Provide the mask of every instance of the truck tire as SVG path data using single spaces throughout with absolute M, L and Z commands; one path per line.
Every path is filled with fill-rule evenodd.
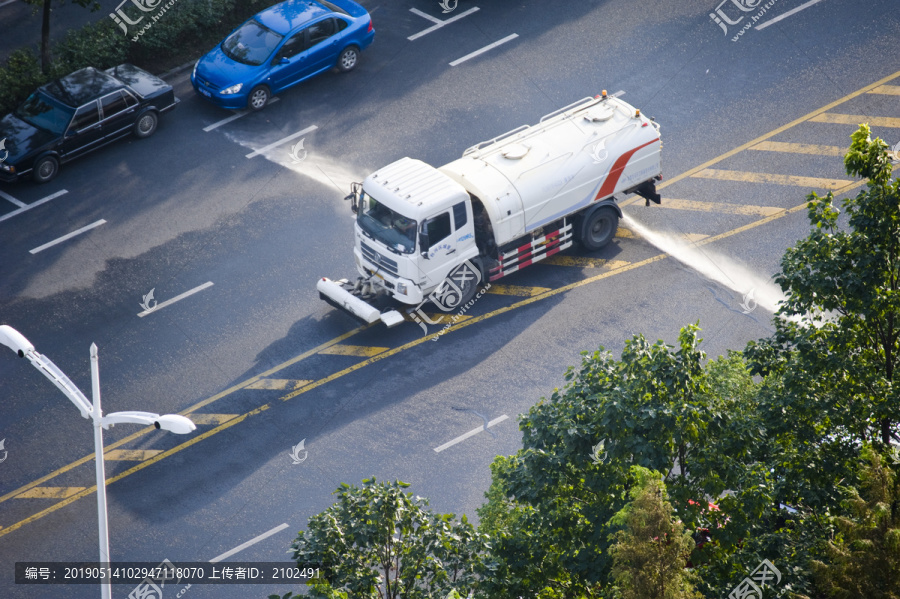
M 469 302 L 473 299 L 477 292 L 479 287 L 475 276 L 471 276 L 464 279 L 459 289 L 458 299 L 455 291 L 454 291 L 434 302 L 436 307 L 443 312 L 455 312 L 463 308 Z M 483 280 L 484 276 L 480 261 L 476 258 L 471 261 L 475 267 L 479 270 L 479 278 Z M 452 277 L 456 269 L 448 276 Z M 470 274 L 475 275 L 470 270 Z M 462 265 L 456 268 L 462 268 Z
M 583 220 L 580 232 L 580 241 L 585 248 L 590 251 L 597 251 L 609 243 L 614 237 L 616 233 L 618 224 L 618 215 L 614 209 L 610 208 L 599 208 L 586 216 Z

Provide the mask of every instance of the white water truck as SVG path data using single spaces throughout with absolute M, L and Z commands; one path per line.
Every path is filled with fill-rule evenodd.
M 316 285 L 322 299 L 369 324 L 380 320 L 390 327 L 405 320 L 397 309 L 380 310 L 370 303 L 383 296 L 414 307 L 429 299 L 445 312 L 472 299 L 481 280 L 492 282 L 570 247 L 576 239 L 590 252 L 601 248 L 614 238 L 622 213 L 613 196 L 633 193 L 657 204 L 661 203 L 654 184 L 661 179 L 659 125 L 622 100 L 604 93 L 600 96 L 586 98 L 543 117 L 537 125 L 526 125 L 467 149 L 459 159 L 437 169 L 411 157 L 401 159 L 369 175 L 362 183 L 354 183 L 347 198 L 356 217 L 353 252 L 359 276 L 355 281 L 321 278 Z

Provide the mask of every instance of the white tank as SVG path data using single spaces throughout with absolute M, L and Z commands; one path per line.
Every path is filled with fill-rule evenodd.
M 660 136 L 657 124 L 643 116 L 629 104 L 616 98 L 587 98 L 544 117 L 535 126 L 525 126 L 467 149 L 461 158 L 438 169 L 483 203 L 491 219 L 498 246 L 506 243 L 563 216 L 576 212 L 589 205 L 634 188 L 643 182 L 660 177 Z

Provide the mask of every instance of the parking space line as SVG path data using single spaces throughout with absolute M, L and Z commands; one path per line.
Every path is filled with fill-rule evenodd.
M 542 287 L 492 284 L 488 292 L 489 294 L 516 296 L 526 297 L 530 297 L 542 294 L 551 290 L 550 288 Z
M 482 425 L 438 447 L 434 448 L 435 453 L 439 453 L 491 427 L 499 423 L 508 419 L 508 415 L 505 414 L 490 421 L 486 426 Z
M 209 563 L 215 564 L 273 535 L 290 526 L 286 523 L 284 523 L 228 551 L 210 560 Z
M 471 315 L 462 314 L 440 313 L 424 313 L 424 317 L 431 321 L 434 324 L 445 324 L 445 322 L 457 322 L 471 318 Z M 404 321 L 412 322 L 417 322 L 410 313 L 403 312 Z
M 781 212 L 783 208 L 768 206 L 764 206 L 733 204 L 722 202 L 707 202 L 669 198 L 665 198 L 665 200 L 660 206 L 661 208 L 679 210 L 707 212 L 716 212 L 730 214 L 753 215 L 767 216 Z
M 173 298 L 157 304 L 155 304 L 153 308 L 137 314 L 137 316 L 142 317 L 157 311 L 160 309 L 172 304 L 211 286 L 213 286 L 213 282 L 208 282 L 179 295 Z
M 409 36 L 407 40 L 412 41 L 417 39 L 451 23 L 480 10 L 477 6 L 470 9 L 451 18 L 442 21 L 427 15 L 416 9 L 410 9 L 410 11 L 436 23 L 436 24 L 416 34 Z
M 824 123 L 850 125 L 857 127 L 862 123 L 867 123 L 872 126 L 879 126 L 895 128 L 900 128 L 900 118 L 884 117 L 831 113 L 824 113 L 813 117 L 809 121 Z
M 844 150 L 837 146 L 812 144 L 792 143 L 769 141 L 764 141 L 748 149 L 751 150 L 768 151 L 790 153 L 831 156 L 843 156 Z
M 16 498 L 29 499 L 65 499 L 83 491 L 86 487 L 47 487 L 37 486 L 15 496 Z
M 486 52 L 518 37 L 518 34 L 512 34 L 508 36 L 484 47 L 449 63 L 450 66 L 455 66 Z
M 105 460 L 112 461 L 143 461 L 151 458 L 163 452 L 161 450 L 147 450 L 125 449 L 116 449 L 104 453 Z
M 294 390 L 313 382 L 312 380 L 303 380 L 264 378 L 247 385 L 246 389 L 269 390 Z
M 69 193 L 64 189 L 58 192 L 57 192 L 30 204 L 28 204 L 23 207 L 1 216 L 0 217 L 0 222 L 11 218 L 26 211 L 41 205 L 67 193 Z
M 22 208 L 26 207 L 26 204 L 20 201 L 8 194 L 4 192 L 0 191 L 0 196 L 9 201 L 18 207 Z
M 227 124 L 252 112 L 249 110 L 244 110 L 240 111 L 234 111 L 233 115 L 203 128 L 203 132 L 209 132 L 223 125 Z M 271 97 L 268 102 L 269 105 L 279 101 L 279 97 Z
M 593 268 L 604 268 L 613 270 L 627 266 L 630 262 L 619 260 L 614 260 L 591 258 L 575 256 L 566 256 L 558 254 L 547 258 L 542 262 L 546 265 L 550 265 L 570 267 Z
M 900 86 L 893 85 L 889 85 L 885 84 L 875 88 L 867 92 L 869 94 L 897 95 L 900 95 Z
M 444 22 L 439 19 L 423 12 L 415 8 L 411 8 L 409 11 L 420 16 L 437 24 L 441 24 Z
M 249 159 L 262 154 L 269 150 L 308 133 L 317 130 L 317 126 L 313 125 L 293 134 L 283 138 L 273 143 L 258 149 L 245 156 Z
M 190 413 L 186 415 L 197 425 L 218 425 L 238 417 L 240 414 L 227 414 L 205 413 Z
M 387 351 L 389 348 L 385 347 L 363 346 L 336 344 L 320 351 L 319 354 L 330 355 L 339 355 L 361 357 L 371 357 Z
M 693 175 L 693 177 L 700 178 L 741 182 L 766 183 L 790 186 L 796 186 L 819 189 L 835 190 L 854 182 L 849 180 L 845 180 L 788 175 L 743 171 L 739 171 L 707 168 Z
M 755 27 L 756 30 L 760 30 L 765 28 L 809 7 L 821 1 L 822 0 L 811 0 L 789 11 Z
M 100 219 L 100 220 L 62 236 L 54 240 L 37 247 L 28 251 L 32 254 L 35 254 L 48 248 L 63 242 L 74 237 L 106 223 L 105 219 Z

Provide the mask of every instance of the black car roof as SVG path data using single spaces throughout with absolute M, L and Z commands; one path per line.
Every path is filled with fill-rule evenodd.
M 87 67 L 55 80 L 41 87 L 42 90 L 51 95 L 70 107 L 76 108 L 92 100 L 111 92 L 124 87 L 122 82 L 104 72 L 91 67 Z

